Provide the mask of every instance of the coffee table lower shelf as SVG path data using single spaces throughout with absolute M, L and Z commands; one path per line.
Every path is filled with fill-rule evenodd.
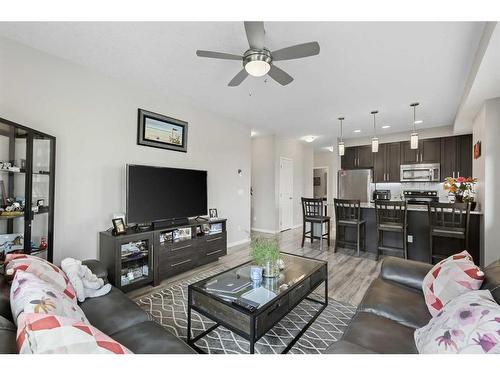
M 226 328 L 250 342 L 250 354 L 254 354 L 257 341 L 262 337 L 298 305 L 303 301 L 306 300 L 319 304 L 321 307 L 286 347 L 280 354 L 286 354 L 296 343 L 328 305 L 328 280 L 326 272 L 324 272 L 325 277 L 314 285 L 310 287 L 309 292 L 295 302 L 289 304 L 281 316 L 273 322 L 270 326 L 263 329 L 259 326 L 259 322 L 263 322 L 276 311 L 280 314 L 281 303 L 284 298 L 289 303 L 289 293 L 278 300 L 273 302 L 271 306 L 263 311 L 253 314 L 236 306 L 232 306 L 233 311 L 226 305 L 219 305 L 205 295 L 195 295 L 199 292 L 188 289 L 187 342 L 191 347 L 199 353 L 206 354 L 203 350 L 196 345 L 197 342 L 211 332 L 221 326 Z M 215 322 L 215 324 L 195 337 L 191 338 L 191 316 L 193 310 Z M 324 283 L 324 301 L 319 300 L 309 296 L 318 288 L 321 283 Z M 202 301 L 209 302 L 212 312 L 202 307 L 204 305 L 195 301 L 197 297 L 201 297 Z M 295 286 L 298 289 L 304 286 L 300 284 Z M 218 310 L 213 307 L 222 307 L 222 311 Z M 227 315 L 233 313 L 233 318 Z M 264 315 L 264 320 L 260 317 Z M 238 319 L 244 317 L 246 319 Z M 243 328 L 245 325 L 247 329 Z

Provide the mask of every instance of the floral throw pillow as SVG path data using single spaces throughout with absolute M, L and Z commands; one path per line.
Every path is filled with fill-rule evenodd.
M 56 266 L 49 262 L 38 257 L 22 254 L 7 254 L 4 265 L 5 269 L 5 273 L 10 279 L 14 278 L 17 271 L 21 270 L 35 275 L 44 281 L 49 283 L 62 292 L 69 298 L 76 301 L 76 292 L 64 272 Z
M 500 354 L 500 307 L 493 298 L 489 290 L 478 290 L 469 292 L 458 297 L 449 302 L 426 326 L 415 330 L 414 336 L 417 349 L 421 354 L 474 353 Z
M 109 337 L 91 325 L 70 318 L 51 315 L 31 313 L 25 314 L 24 313 L 19 316 L 16 344 L 20 354 L 133 354 L 127 348 Z
M 75 301 L 69 299 L 61 292 L 48 283 L 40 279 L 35 275 L 24 271 L 18 270 L 12 283 L 10 291 L 10 298 L 12 313 L 15 321 L 21 313 L 35 313 L 57 315 L 73 318 L 84 323 L 89 323 L 85 315 Z
M 437 263 L 429 272 L 424 279 L 422 285 L 425 301 L 431 315 L 436 316 L 442 309 L 444 305 L 454 298 L 460 295 L 480 288 L 484 279 L 484 273 L 474 263 L 471 256 L 466 250 L 460 253 L 453 255 Z

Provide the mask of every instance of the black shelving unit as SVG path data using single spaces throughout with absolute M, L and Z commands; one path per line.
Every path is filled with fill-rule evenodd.
M 24 205 L 24 210 L 13 213 L 0 212 L 0 251 L 9 246 L 12 238 L 22 236 L 22 249 L 18 244 L 14 249 L 29 254 L 38 255 L 50 261 L 53 261 L 54 213 L 55 157 L 56 141 L 55 137 L 9 120 L 0 118 L 0 162 L 10 163 L 10 169 L 4 167 L 0 169 L 0 207 L 4 208 L 10 204 L 4 198 L 13 200 Z M 47 245 L 45 249 L 39 248 L 44 238 Z

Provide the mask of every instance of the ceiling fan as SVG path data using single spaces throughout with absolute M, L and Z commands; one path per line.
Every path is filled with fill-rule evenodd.
M 242 61 L 243 69 L 238 73 L 234 77 L 227 85 L 232 87 L 240 85 L 248 75 L 259 77 L 267 74 L 274 80 L 282 85 L 287 85 L 293 81 L 293 77 L 273 64 L 276 61 L 290 60 L 317 55 L 321 51 L 318 42 L 310 42 L 296 45 L 284 48 L 271 52 L 264 45 L 265 32 L 263 22 L 250 22 L 246 21 L 244 24 L 246 33 L 250 48 L 241 56 L 233 54 L 202 50 L 196 50 L 197 56 L 211 58 Z

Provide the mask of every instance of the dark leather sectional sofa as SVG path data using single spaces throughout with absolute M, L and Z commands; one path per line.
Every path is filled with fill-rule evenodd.
M 383 262 L 380 276 L 372 282 L 363 299 L 353 319 L 340 340 L 327 349 L 327 353 L 338 354 L 393 354 L 402 353 L 406 354 L 417 353 L 414 338 L 415 329 L 426 325 L 431 318 L 425 303 L 422 288 L 423 279 L 432 266 L 428 264 L 419 262 L 392 257 L 386 257 Z M 490 290 L 497 303 L 500 301 L 500 261 L 499 259 L 484 269 L 485 277 L 482 288 Z
M 373 281 L 349 326 L 340 340 L 328 348 L 326 352 L 338 354 L 418 353 L 414 343 L 413 333 L 416 328 L 426 325 L 431 317 L 425 304 L 421 287 L 424 277 L 431 268 L 428 264 L 391 257 L 384 258 L 380 277 Z M 127 347 L 135 353 L 161 353 L 170 354 L 195 353 L 192 349 L 181 340 L 150 319 L 148 315 L 119 290 L 113 287 L 110 293 L 102 297 L 88 299 L 80 305 L 91 324 Z M 0 353 L 16 353 L 16 328 L 13 324 L 9 300 L 10 286 L 0 276 Z M 482 289 L 490 289 L 496 301 L 500 302 L 500 259 L 484 269 L 486 277 Z M 94 273 L 106 279 L 106 272 L 97 260 L 85 261 Z
M 135 353 L 148 354 L 185 354 L 196 353 L 186 343 L 166 330 L 162 326 L 151 320 L 147 313 L 140 308 L 118 289 L 113 287 L 110 293 L 101 297 L 88 299 L 80 305 L 90 323 L 97 328 Z M 4 278 L 0 276 L 0 354 L 17 353 L 16 346 L 16 328 L 12 320 L 10 304 L 10 285 L 5 282 Z M 98 261 L 93 260 L 83 262 L 97 275 L 105 279 L 108 274 Z

